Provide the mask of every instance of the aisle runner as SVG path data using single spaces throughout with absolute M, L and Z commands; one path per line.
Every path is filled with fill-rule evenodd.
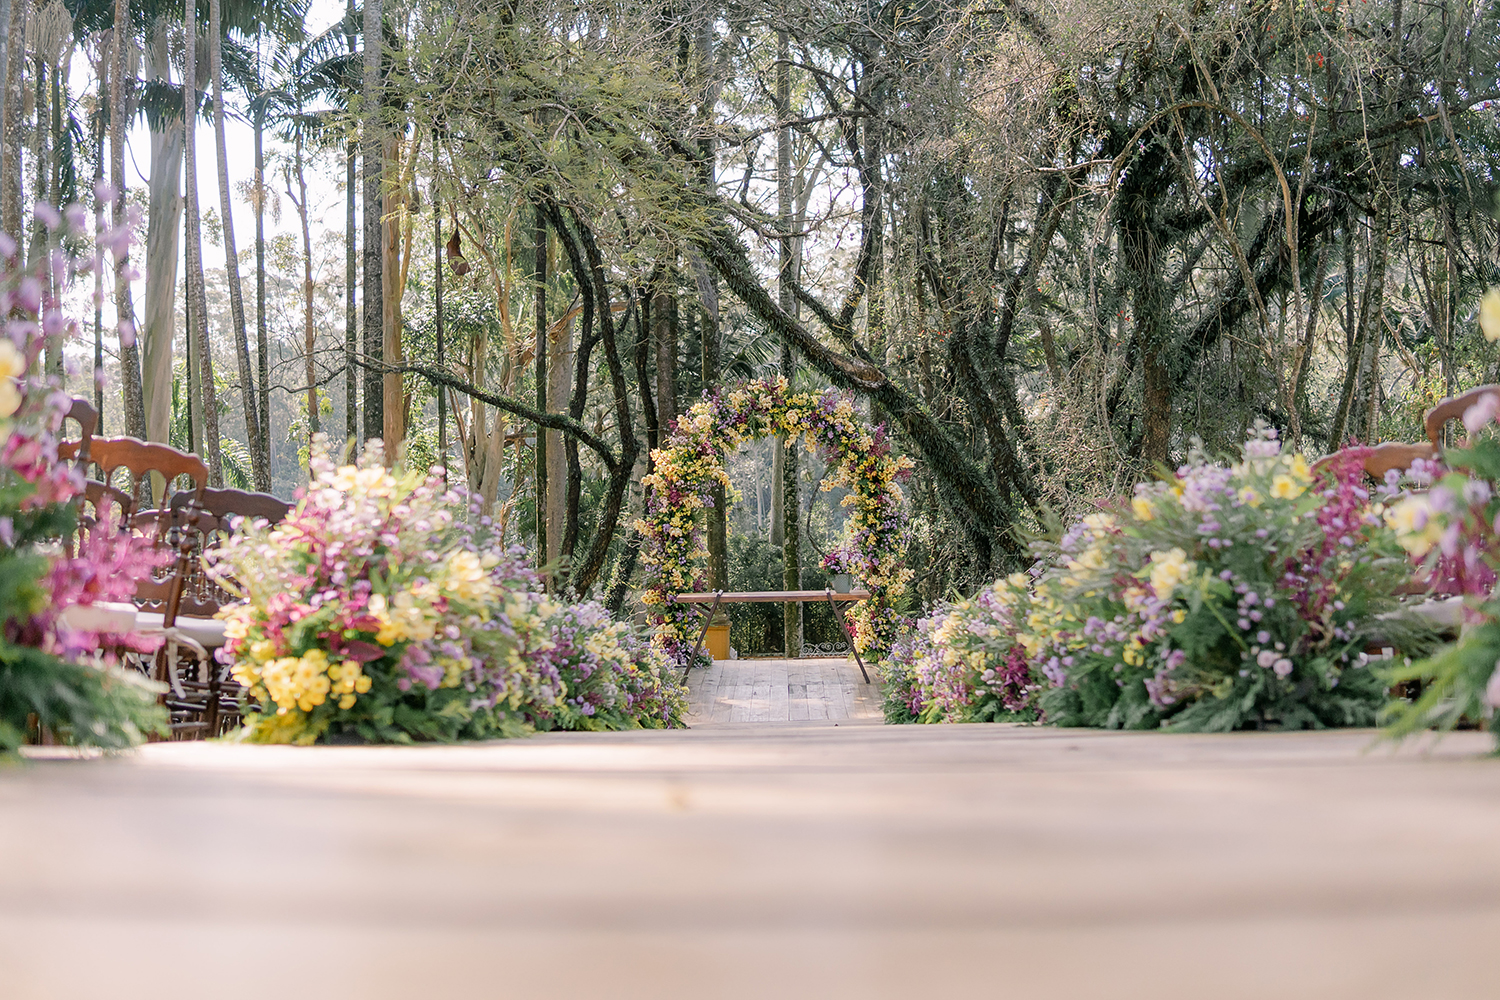
M 752 659 L 715 661 L 711 669 L 693 671 L 689 680 L 691 706 L 687 721 L 692 727 L 729 722 L 778 722 L 820 720 L 878 723 L 882 721 L 881 694 L 878 685 L 863 683 L 856 665 L 844 656 L 794 659 Z

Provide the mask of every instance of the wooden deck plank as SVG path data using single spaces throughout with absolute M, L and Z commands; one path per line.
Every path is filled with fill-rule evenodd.
M 736 722 L 775 723 L 832 720 L 876 720 L 882 718 L 880 687 L 864 683 L 854 662 L 846 658 L 811 657 L 807 658 L 764 658 L 716 661 L 710 668 L 692 673 L 690 680 L 691 697 L 688 718 L 693 725 Z
M 732 712 L 732 701 L 741 666 L 746 661 L 729 661 L 721 673 L 712 704 L 711 718 L 712 722 L 729 722 Z
M 789 661 L 778 661 L 778 668 L 770 678 L 769 700 L 767 713 L 768 721 L 791 721 L 790 708 L 790 679 L 791 671 L 799 661 L 790 659 Z
M 778 674 L 784 676 L 784 667 L 779 660 L 759 660 L 757 664 L 751 687 L 750 721 L 762 722 L 775 721 L 769 716 L 771 687 L 774 679 Z

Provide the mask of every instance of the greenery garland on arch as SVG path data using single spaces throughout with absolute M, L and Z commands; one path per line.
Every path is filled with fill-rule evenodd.
M 752 381 L 698 401 L 676 423 L 666 445 L 653 451 L 654 471 L 642 481 L 648 491 L 644 515 L 635 525 L 643 537 L 642 554 L 647 584 L 642 600 L 653 613 L 656 643 L 680 664 L 687 663 L 702 613 L 674 601 L 676 593 L 705 589 L 706 545 L 697 525 L 697 512 L 712 507 L 711 488 L 722 483 L 730 497 L 736 496 L 725 469 L 725 456 L 745 441 L 781 433 L 793 441 L 800 437 L 838 469 L 822 488 L 849 487 L 844 505 L 852 508 L 843 540 L 822 562 L 832 573 L 845 572 L 873 595 L 870 601 L 856 603 L 848 614 L 855 644 L 863 656 L 883 657 L 904 620 L 892 604 L 904 591 L 913 572 L 905 566 L 906 518 L 900 481 L 908 477 L 913 466 L 911 458 L 893 454 L 883 426 L 868 427 L 860 418 L 850 397 L 833 389 L 820 393 L 790 391 L 786 379 Z

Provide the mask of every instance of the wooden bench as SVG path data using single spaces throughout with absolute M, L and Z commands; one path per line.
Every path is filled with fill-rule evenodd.
M 844 593 L 831 590 L 808 590 L 804 591 L 730 592 L 699 592 L 676 594 L 676 603 L 710 605 L 701 631 L 685 669 L 685 678 L 702 647 L 709 626 L 721 603 L 801 603 L 826 599 L 849 640 L 850 646 L 865 682 L 869 684 L 869 677 L 839 604 L 846 602 L 866 600 L 871 597 L 870 592 L 857 590 Z

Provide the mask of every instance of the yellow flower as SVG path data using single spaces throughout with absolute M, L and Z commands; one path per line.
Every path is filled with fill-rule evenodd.
M 1272 497 L 1279 499 L 1294 499 L 1304 492 L 1304 487 L 1296 482 L 1291 475 L 1279 474 L 1274 477 L 1271 493 Z
M 0 338 L 0 378 L 18 379 L 26 373 L 27 365 L 25 357 L 9 338 Z
M 10 378 L 0 378 L 0 418 L 10 417 L 20 408 L 22 397 L 17 384 L 15 380 Z
M 1132 507 L 1135 517 L 1140 521 L 1147 522 L 1155 519 L 1154 507 L 1148 499 L 1142 496 L 1137 496 L 1132 499 Z
M 1443 525 L 1435 515 L 1426 496 L 1412 496 L 1401 501 L 1387 510 L 1384 515 L 1386 523 L 1396 534 L 1398 543 L 1413 556 L 1420 558 L 1426 555 L 1442 535 Z
M 1159 598 L 1167 598 L 1179 584 L 1190 577 L 1197 565 L 1186 557 L 1186 553 L 1180 548 L 1175 547 L 1169 550 L 1153 552 L 1150 557 L 1150 582 L 1154 591 Z
M 1486 340 L 1492 343 L 1500 339 L 1500 288 L 1492 288 L 1486 292 L 1481 301 L 1479 318 L 1482 331 Z
M 1258 507 L 1264 500 L 1255 489 L 1248 487 L 1238 490 L 1238 497 L 1241 503 L 1245 504 L 1252 507 Z
M 1179 608 L 1172 613 L 1172 621 L 1177 624 L 1181 624 L 1185 619 L 1187 615 L 1185 610 Z
M 459 551 L 449 558 L 447 565 L 447 589 L 455 596 L 462 600 L 479 601 L 489 596 L 493 590 L 493 586 L 479 556 L 473 552 Z
M 1116 526 L 1116 522 L 1113 516 L 1105 513 L 1096 513 L 1085 516 L 1081 521 L 1096 540 L 1104 537 L 1111 533 Z
M 1290 473 L 1294 478 L 1305 484 L 1310 484 L 1313 478 L 1310 466 L 1303 454 L 1299 452 L 1292 457 Z

